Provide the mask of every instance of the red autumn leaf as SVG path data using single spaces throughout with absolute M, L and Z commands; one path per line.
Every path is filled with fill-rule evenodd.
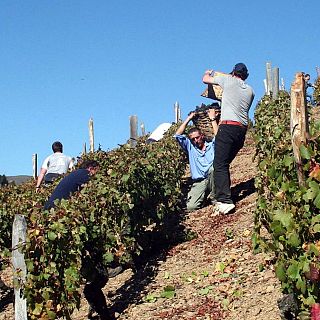
M 316 303 L 312 305 L 311 310 L 311 320 L 320 320 L 320 304 L 318 303 Z
M 320 181 L 320 165 L 318 163 L 314 163 L 316 164 L 312 165 L 309 175 L 309 177 L 311 177 L 317 180 L 318 181 Z

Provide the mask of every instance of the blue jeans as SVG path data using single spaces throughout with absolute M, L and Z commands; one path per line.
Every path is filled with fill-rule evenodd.
M 224 203 L 233 203 L 231 196 L 230 166 L 231 163 L 237 154 L 239 150 L 243 147 L 245 139 L 246 131 L 246 127 L 236 125 L 224 124 L 220 124 L 215 140 L 214 175 L 215 187 L 216 201 Z

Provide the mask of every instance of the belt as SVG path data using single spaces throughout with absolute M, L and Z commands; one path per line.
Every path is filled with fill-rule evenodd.
M 246 126 L 241 123 L 237 121 L 228 120 L 224 120 L 219 123 L 222 124 L 234 125 L 246 128 L 248 127 Z
M 206 179 L 204 178 L 195 178 L 197 179 L 192 179 L 193 182 L 200 182 Z

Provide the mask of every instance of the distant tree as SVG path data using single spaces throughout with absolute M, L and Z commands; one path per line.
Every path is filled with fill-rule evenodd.
M 1 176 L 0 174 L 0 186 L 4 186 L 8 185 L 8 181 L 5 175 L 3 175 Z

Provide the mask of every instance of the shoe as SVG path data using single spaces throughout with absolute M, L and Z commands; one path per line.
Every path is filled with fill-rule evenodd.
M 117 266 L 119 267 L 111 268 L 107 268 L 107 270 L 109 278 L 112 278 L 116 276 L 121 273 L 123 269 L 122 266 Z
M 217 200 L 216 199 L 212 199 L 214 200 L 211 200 L 211 203 L 214 207 L 217 203 Z
M 227 214 L 231 212 L 235 207 L 236 206 L 232 203 L 226 203 L 218 202 L 217 205 L 217 207 L 220 213 Z
M 219 205 L 218 207 L 219 202 L 215 202 L 217 203 L 213 204 L 213 211 L 211 215 L 213 217 L 219 216 L 221 213 L 219 210 Z

